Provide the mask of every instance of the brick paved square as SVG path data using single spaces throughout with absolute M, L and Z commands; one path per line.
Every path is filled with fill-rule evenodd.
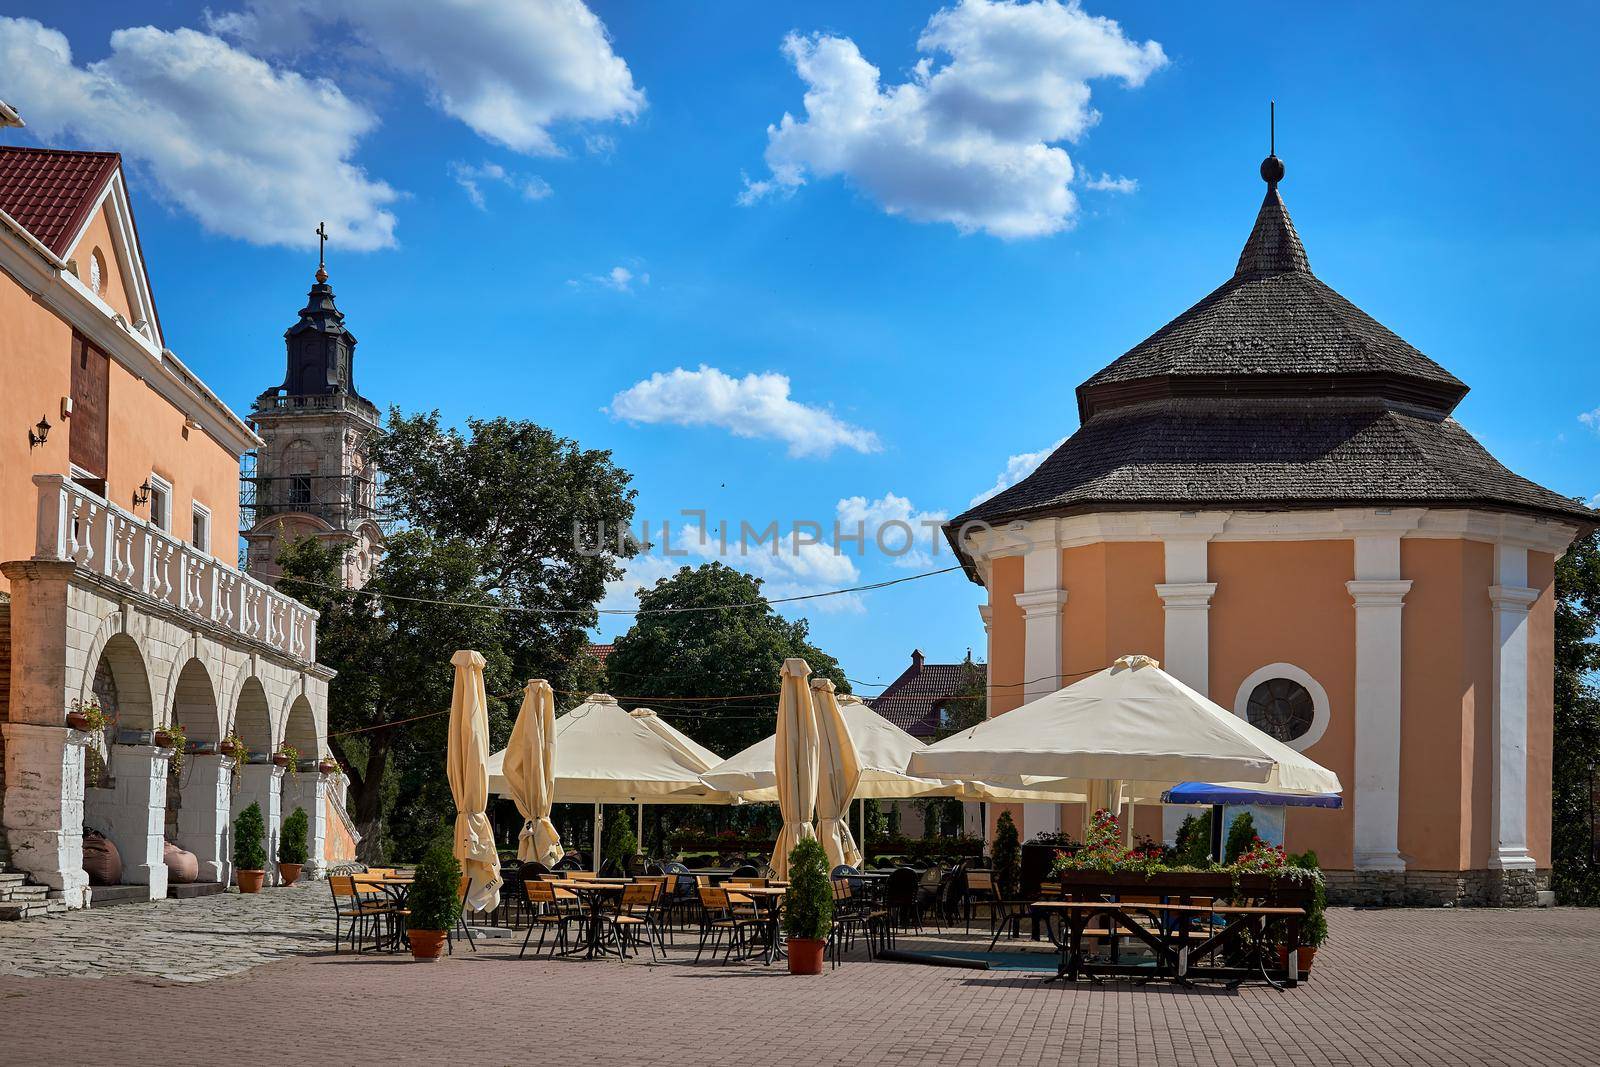
M 433 966 L 400 957 L 331 953 L 325 888 L 307 886 L 261 894 L 131 906 L 0 928 L 0 1062 L 19 1064 L 171 1062 L 176 1059 L 272 1064 L 323 1058 L 401 1063 L 518 1063 L 555 1058 L 564 1064 L 1025 1064 L 1141 1065 L 1572 1064 L 1595 1062 L 1600 1041 L 1600 925 L 1595 912 L 1578 910 L 1331 910 L 1331 935 L 1310 982 L 1296 990 L 1141 987 L 1126 983 L 1064 987 L 1027 972 L 955 970 L 853 959 L 818 978 L 792 978 L 779 965 L 690 963 L 680 947 L 667 963 L 515 959 L 515 943 L 492 939 Z

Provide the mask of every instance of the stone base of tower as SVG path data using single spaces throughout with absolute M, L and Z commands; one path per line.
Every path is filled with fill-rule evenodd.
M 1329 905 L 1367 907 L 1531 907 L 1537 905 L 1539 894 L 1550 889 L 1549 869 L 1512 869 L 1504 870 L 1431 871 L 1410 870 L 1402 872 L 1324 871 Z

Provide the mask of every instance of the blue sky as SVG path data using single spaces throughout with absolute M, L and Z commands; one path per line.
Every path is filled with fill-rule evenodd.
M 31 120 L 21 142 L 124 150 L 168 343 L 239 411 L 282 376 L 282 338 L 311 281 L 315 221 L 332 219 L 331 280 L 360 343 L 357 384 L 379 404 L 534 419 L 614 456 L 635 475 L 640 515 L 656 523 L 691 508 L 734 523 L 958 513 L 1021 455 L 1045 449 L 1077 426 L 1073 387 L 1226 278 L 1260 201 L 1268 99 L 1277 99 L 1285 195 L 1317 274 L 1473 387 L 1457 415 L 1506 465 L 1567 495 L 1600 495 L 1600 371 L 1592 323 L 1599 243 L 1592 200 L 1595 13 L 1582 6 L 1422 5 L 1330 9 L 1105 3 L 1027 11 L 978 3 L 937 17 L 941 4 L 553 3 L 417 26 L 366 0 L 307 40 L 302 0 L 253 4 L 9 5 L 0 29 L 0 94 Z M 815 635 L 863 683 L 891 680 L 917 645 L 938 661 L 983 649 L 978 589 L 954 573 L 807 607 Z M 778 596 L 903 576 L 952 562 L 944 548 L 926 561 L 816 552 L 757 563 Z M 845 112 L 863 91 L 899 94 L 867 127 L 807 106 L 799 65 Z M 789 112 L 795 129 L 768 133 Z

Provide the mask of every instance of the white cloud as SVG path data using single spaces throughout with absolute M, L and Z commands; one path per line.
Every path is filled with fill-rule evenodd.
M 1578 421 L 1596 433 L 1600 435 L 1600 406 L 1590 411 L 1582 413 L 1578 415 Z
M 1137 179 L 1122 176 L 1114 177 L 1103 171 L 1098 177 L 1086 176 L 1084 183 L 1085 188 L 1096 191 L 1102 191 L 1129 194 L 1136 192 L 1139 186 Z
M 974 506 L 1028 477 L 1051 454 L 1065 442 L 1066 438 L 1062 438 L 1053 444 L 1038 451 L 1013 455 L 1009 457 L 1004 468 L 997 477 L 994 486 L 971 499 L 969 506 Z
M 537 201 L 549 197 L 553 191 L 548 183 L 538 176 L 515 173 L 496 163 L 488 162 L 475 166 L 457 161 L 449 164 L 448 171 L 453 180 L 463 189 L 471 202 L 481 210 L 488 210 L 483 188 L 486 183 L 495 183 L 513 190 L 525 201 Z
M 869 502 L 863 495 L 843 498 L 836 503 L 836 522 L 842 533 L 849 537 L 862 536 L 862 551 L 878 552 L 889 556 L 896 567 L 924 569 L 932 565 L 943 541 L 938 528 L 950 516 L 944 511 L 917 511 L 909 499 L 890 492 Z
M 720 427 L 739 437 L 776 439 L 786 443 L 791 457 L 828 456 L 839 446 L 863 453 L 876 452 L 882 447 L 876 433 L 845 422 L 824 408 L 803 404 L 791 398 L 789 377 L 776 373 L 749 374 L 737 379 L 704 364 L 692 371 L 680 367 L 666 373 L 658 372 L 615 395 L 608 410 L 613 417 L 636 423 Z
M 1600 509 L 1600 493 L 1597 493 L 1587 501 L 1587 506 L 1593 509 Z
M 632 294 L 639 288 L 649 286 L 652 277 L 648 272 L 620 265 L 600 274 L 589 274 L 580 279 L 576 278 L 568 279 L 567 284 L 570 288 L 580 289 L 586 286 L 608 289 L 617 293 Z
M 806 86 L 802 119 L 787 113 L 769 129 L 765 158 L 771 177 L 744 181 L 741 204 L 797 189 L 810 177 L 844 177 L 890 213 L 918 221 L 951 223 L 963 232 L 983 231 L 1004 238 L 1036 237 L 1069 227 L 1077 210 L 1071 160 L 1059 142 L 1076 142 L 1100 117 L 1090 106 L 1090 79 L 1110 77 L 1135 88 L 1168 62 L 1159 43 L 1129 41 L 1116 21 L 1087 14 L 1076 0 L 1019 3 L 1008 0 L 966 0 L 932 15 L 917 43 L 922 56 L 905 82 L 887 85 L 851 39 L 824 34 L 789 34 L 782 48 Z
M 352 160 L 360 140 L 377 125 L 376 117 L 333 84 L 273 66 L 216 38 L 187 28 L 169 32 L 149 27 L 116 30 L 110 37 L 110 55 L 91 63 L 76 65 L 66 36 L 31 19 L 0 18 L 0 88 L 23 112 L 31 130 L 44 141 L 118 150 L 153 176 L 157 194 L 193 215 L 210 231 L 259 244 L 313 247 L 317 222 L 326 220 L 337 247 L 362 251 L 394 245 L 395 216 L 385 207 L 398 197 L 390 185 L 370 179 Z
M 331 6 L 302 0 L 252 0 L 244 11 L 208 16 L 208 25 L 266 51 L 299 52 L 327 47 L 326 34 L 308 28 L 333 23 L 345 25 L 364 48 L 389 66 L 428 85 L 434 104 L 485 138 L 526 154 L 561 155 L 552 128 L 565 123 L 630 122 L 646 106 L 645 93 L 635 85 L 627 63 L 615 53 L 605 25 L 581 0 L 520 0 L 514 3 L 487 3 L 480 0 L 429 0 L 424 4 L 397 0 L 344 0 Z

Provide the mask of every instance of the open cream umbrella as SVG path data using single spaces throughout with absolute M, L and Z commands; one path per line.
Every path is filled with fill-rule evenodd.
M 1186 781 L 1231 781 L 1290 791 L 1339 792 L 1338 776 L 1220 707 L 1160 669 L 1155 660 L 1145 656 L 1123 656 L 1110 667 L 1076 683 L 915 752 L 907 765 L 912 774 L 959 778 L 1002 786 L 1045 788 L 1044 782 L 1121 782 L 1131 795 L 1139 796 Z
M 450 660 L 455 668 L 447 748 L 447 774 L 457 812 L 454 831 L 454 851 L 469 879 L 466 903 L 468 911 L 489 912 L 498 907 L 501 880 L 492 829 L 486 814 L 488 776 L 489 740 L 483 657 L 474 651 L 460 649 Z
M 862 855 L 851 833 L 848 822 L 849 805 L 859 786 L 862 770 L 852 735 L 835 697 L 833 681 L 825 678 L 813 678 L 810 686 L 818 740 L 819 770 L 816 799 L 817 833 L 827 855 L 830 866 L 847 865 L 858 868 L 862 860 Z
M 507 791 L 525 820 L 518 842 L 518 856 L 523 862 L 537 861 L 553 867 L 563 856 L 564 850 L 550 817 L 555 781 L 555 721 L 553 692 L 548 682 L 541 678 L 527 682 L 523 701 L 506 749 L 503 753 L 503 773 Z
M 784 821 L 770 864 L 779 879 L 787 877 L 789 852 L 802 840 L 815 837 L 811 821 L 817 798 L 819 749 L 816 719 L 807 679 L 812 671 L 802 658 L 785 659 L 782 669 L 775 746 L 776 793 Z

